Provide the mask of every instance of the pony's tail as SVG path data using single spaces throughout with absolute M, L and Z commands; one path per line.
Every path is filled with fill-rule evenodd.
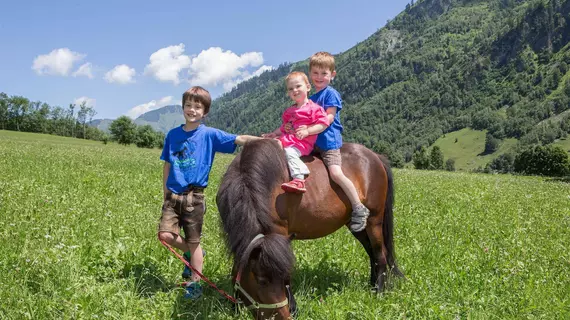
M 396 262 L 394 245 L 393 232 L 394 227 L 393 218 L 394 190 L 393 174 L 387 159 L 379 155 L 379 157 L 385 169 L 387 175 L 388 185 L 383 222 L 383 230 L 384 243 L 387 250 L 387 254 L 386 258 L 389 269 L 393 275 L 403 277 L 404 275 L 397 266 Z

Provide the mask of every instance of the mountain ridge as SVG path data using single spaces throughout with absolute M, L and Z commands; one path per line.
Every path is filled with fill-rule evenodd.
M 568 47 L 570 24 L 570 1 L 528 1 L 500 0 L 479 1 L 425 0 L 410 6 L 384 27 L 353 47 L 336 55 L 337 76 L 332 85 L 341 93 L 344 102 L 341 120 L 345 128 L 344 140 L 362 143 L 378 152 L 388 153 L 393 158 L 403 158 L 409 162 L 414 151 L 432 144 L 445 133 L 467 128 L 486 130 L 499 139 L 515 138 L 526 143 L 536 140 L 546 144 L 568 133 L 559 126 L 552 124 L 547 120 L 569 109 L 570 76 L 566 76 L 570 59 Z M 308 72 L 308 60 L 285 64 L 260 76 L 241 83 L 231 92 L 225 94 L 214 101 L 210 117 L 210 124 L 232 132 L 258 134 L 272 130 L 279 125 L 281 113 L 289 103 L 286 97 L 283 78 L 288 72 L 296 70 Z M 547 125 L 538 125 L 546 119 Z

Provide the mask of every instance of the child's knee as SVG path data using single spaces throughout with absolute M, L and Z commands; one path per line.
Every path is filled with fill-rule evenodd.
M 329 167 L 329 173 L 332 180 L 336 182 L 337 182 L 345 177 L 340 166 L 339 166 L 334 165 Z
M 172 233 L 168 232 L 159 232 L 158 235 L 158 239 L 161 241 L 163 241 L 169 244 L 171 244 L 174 242 L 175 238 L 175 237 Z

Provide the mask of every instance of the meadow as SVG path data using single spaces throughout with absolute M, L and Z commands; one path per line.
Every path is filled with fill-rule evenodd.
M 395 213 L 395 243 L 398 262 L 407 279 L 393 281 L 389 290 L 378 296 L 368 290 L 369 265 L 367 255 L 345 227 L 323 239 L 293 242 L 297 265 L 293 275 L 293 288 L 300 310 L 299 319 L 570 319 L 570 184 L 545 178 L 410 170 L 394 170 L 396 192 Z M 251 319 L 247 312 L 233 310 L 232 305 L 214 290 L 208 288 L 198 302 L 183 299 L 183 289 L 177 286 L 183 265 L 155 239 L 162 198 L 160 151 L 44 135 L 0 131 L 0 319 Z M 226 248 L 214 199 L 220 179 L 232 157 L 218 155 L 207 191 L 207 214 L 204 227 L 203 247 L 207 250 L 204 274 L 226 290 L 232 289 L 229 275 L 232 263 Z
M 486 131 L 474 130 L 470 128 L 465 128 L 460 130 L 448 133 L 440 137 L 432 146 L 439 146 L 444 155 L 445 159 L 453 159 L 455 162 L 455 168 L 459 171 L 471 171 L 480 168 L 484 168 L 487 164 L 500 155 L 509 152 L 514 154 L 516 150 L 517 139 L 511 138 L 502 140 L 497 151 L 491 154 L 484 154 L 485 146 Z

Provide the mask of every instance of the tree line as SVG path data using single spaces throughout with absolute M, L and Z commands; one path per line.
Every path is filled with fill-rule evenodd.
M 115 120 L 110 124 L 109 129 L 115 141 L 124 145 L 134 144 L 139 147 L 144 148 L 162 148 L 164 144 L 165 134 L 162 132 L 156 131 L 149 125 L 138 125 L 134 123 L 132 119 L 126 116 L 121 116 Z
M 482 167 L 475 169 L 474 172 L 493 173 L 510 173 L 528 175 L 536 175 L 556 177 L 561 177 L 570 175 L 570 159 L 567 152 L 561 147 L 556 145 L 549 144 L 547 145 L 535 145 L 521 149 L 513 153 L 509 152 L 501 155 L 488 163 L 484 168 Z M 424 146 L 414 153 L 412 160 L 414 168 L 422 170 L 440 170 L 455 171 L 455 163 L 453 159 L 447 159 L 444 164 L 444 156 L 439 146 L 434 146 L 429 153 Z
M 10 96 L 0 91 L 0 129 L 16 131 L 48 134 L 106 142 L 115 141 L 121 144 L 135 144 L 139 147 L 152 148 L 157 147 L 161 148 L 163 144 L 164 133 L 155 131 L 150 125 L 138 126 L 129 118 L 125 116 L 120 117 L 110 124 L 110 134 L 90 125 L 97 113 L 95 109 L 84 102 L 80 104 L 71 104 L 66 108 L 54 106 L 38 101 L 32 101 L 25 97 L 16 95 Z
M 51 106 L 46 103 L 38 101 L 32 101 L 22 96 L 10 96 L 2 92 L 0 95 L 0 129 L 18 131 L 40 133 L 71 137 L 94 140 L 102 140 L 105 134 L 103 131 L 88 125 L 97 113 L 94 108 L 83 103 L 79 105 L 71 104 L 66 108 L 58 106 Z

